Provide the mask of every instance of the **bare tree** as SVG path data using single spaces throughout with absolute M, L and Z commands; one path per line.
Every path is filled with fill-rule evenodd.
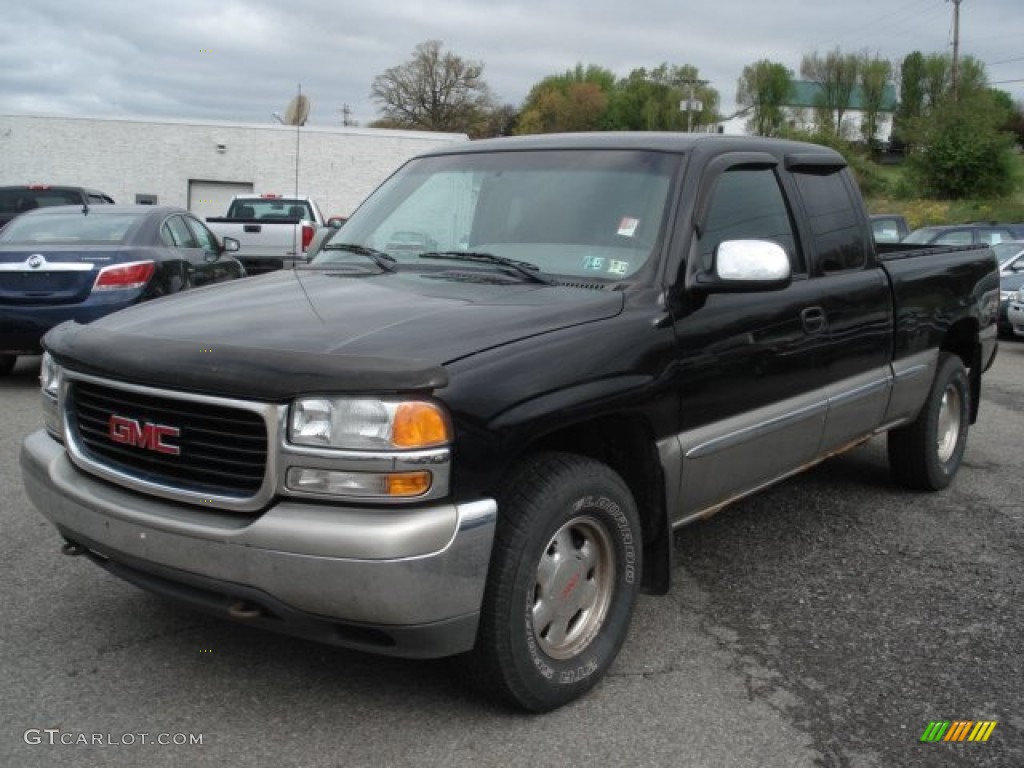
M 844 117 L 850 105 L 852 95 L 857 82 L 859 58 L 856 54 L 842 54 L 838 47 L 821 57 L 817 52 L 803 56 L 800 69 L 802 77 L 818 85 L 819 91 L 816 105 L 821 129 L 841 137 Z
M 444 52 L 442 41 L 430 40 L 416 46 L 412 58 L 404 64 L 390 68 L 373 79 L 370 97 L 378 104 L 381 118 L 373 124 L 379 127 L 392 127 L 436 131 L 473 133 L 485 119 L 493 104 L 491 93 L 482 76 L 484 66 L 481 62 L 468 61 L 450 52 Z

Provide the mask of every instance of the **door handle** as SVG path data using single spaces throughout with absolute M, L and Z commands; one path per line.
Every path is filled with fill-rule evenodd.
M 825 331 L 827 327 L 827 320 L 824 308 L 815 306 L 806 308 L 801 313 L 801 319 L 805 333 L 810 334 L 817 334 Z

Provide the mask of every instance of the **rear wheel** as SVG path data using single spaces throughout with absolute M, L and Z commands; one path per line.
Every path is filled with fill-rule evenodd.
M 0 375 L 8 375 L 13 369 L 17 359 L 17 355 L 4 354 L 0 354 Z
M 477 681 L 488 694 L 496 693 L 508 703 L 535 712 L 551 710 L 584 694 L 606 673 L 624 642 L 639 588 L 641 545 L 637 509 L 627 486 L 617 474 L 599 462 L 572 454 L 544 453 L 530 459 L 513 472 L 499 497 L 499 521 L 473 660 Z
M 948 486 L 958 470 L 965 454 L 970 412 L 970 389 L 967 373 L 959 357 L 943 352 L 940 356 L 938 370 L 927 400 L 915 421 L 908 425 L 891 431 L 888 436 L 888 454 L 891 471 L 896 481 L 907 487 L 922 490 L 939 490 Z

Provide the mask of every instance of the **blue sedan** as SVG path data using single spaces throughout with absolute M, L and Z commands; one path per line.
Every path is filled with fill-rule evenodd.
M 243 266 L 229 253 L 238 250 L 238 242 L 230 237 L 221 242 L 201 221 L 186 210 L 167 206 L 73 206 L 42 208 L 19 215 L 0 231 L 0 376 L 11 371 L 19 354 L 39 354 L 41 338 L 49 329 L 68 319 L 84 323 L 140 302 L 191 288 L 246 276 Z

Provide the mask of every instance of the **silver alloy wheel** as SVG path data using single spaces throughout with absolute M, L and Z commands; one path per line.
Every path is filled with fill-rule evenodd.
M 940 462 L 945 463 L 952 457 L 955 451 L 961 429 L 961 401 L 959 389 L 950 384 L 943 393 L 938 415 L 936 432 L 937 456 Z
M 566 522 L 552 537 L 538 564 L 531 608 L 532 624 L 538 646 L 549 656 L 556 659 L 572 658 L 584 649 L 598 633 L 605 619 L 612 598 L 615 581 L 615 558 L 611 539 L 604 526 L 590 516 L 578 516 Z

